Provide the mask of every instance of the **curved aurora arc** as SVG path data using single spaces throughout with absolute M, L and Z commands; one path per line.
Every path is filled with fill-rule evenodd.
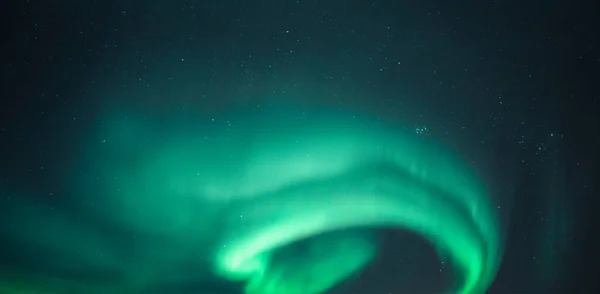
M 454 293 L 484 293 L 495 276 L 501 255 L 498 222 L 488 195 L 475 177 L 458 158 L 441 149 L 371 120 L 344 115 L 339 112 L 305 112 L 290 109 L 250 115 L 243 119 L 238 116 L 231 120 L 214 120 L 199 127 L 182 128 L 175 132 L 168 132 L 173 140 L 164 140 L 143 157 L 143 166 L 136 176 L 129 175 L 131 197 L 117 197 L 113 199 L 122 210 L 114 212 L 124 223 L 157 231 L 156 225 L 146 225 L 148 218 L 157 219 L 162 212 L 170 221 L 159 222 L 165 234 L 180 232 L 180 228 L 199 224 L 192 219 L 202 218 L 196 232 L 210 244 L 206 246 L 214 272 L 224 279 L 245 283 L 246 294 L 315 294 L 324 292 L 363 269 L 377 254 L 377 242 L 368 230 L 396 227 L 413 231 L 430 241 L 443 256 L 449 258 L 457 274 L 455 286 L 447 291 Z M 187 197 L 204 207 L 201 216 L 178 212 L 176 218 L 168 218 L 171 203 L 180 200 L 164 200 L 146 212 L 129 213 L 141 203 L 155 201 L 157 197 L 166 193 L 173 197 Z M 127 148 L 133 134 L 127 123 L 117 122 L 104 125 L 115 135 L 109 139 L 119 148 Z M 288 247 L 304 239 L 309 245 L 301 258 L 282 255 Z M 143 191 L 154 191 L 140 194 L 140 183 L 146 186 Z M 124 196 L 128 193 L 127 186 L 121 186 Z

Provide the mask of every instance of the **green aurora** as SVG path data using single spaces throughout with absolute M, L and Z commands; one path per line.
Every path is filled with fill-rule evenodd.
M 72 182 L 75 203 L 88 215 L 136 233 L 135 253 L 127 255 L 102 244 L 101 233 L 78 227 L 56 215 L 47 217 L 48 231 L 61 230 L 61 240 L 35 232 L 23 233 L 22 226 L 11 233 L 22 239 L 70 256 L 73 265 L 83 263 L 121 271 L 125 279 L 98 290 L 87 289 L 85 293 L 144 293 L 157 280 L 178 281 L 182 276 L 164 274 L 184 263 L 194 263 L 205 270 L 186 274 L 186 279 L 213 277 L 245 285 L 246 294 L 320 294 L 357 274 L 377 256 L 378 244 L 372 232 L 384 228 L 399 228 L 415 232 L 433 243 L 441 257 L 450 260 L 456 275 L 455 284 L 446 290 L 451 293 L 484 293 L 494 278 L 502 255 L 499 224 L 489 197 L 477 178 L 458 157 L 438 146 L 375 120 L 336 111 L 303 111 L 283 107 L 275 111 L 263 111 L 224 118 L 208 118 L 191 122 L 184 119 L 176 123 L 125 115 L 121 112 L 112 112 L 90 134 L 73 169 Z M 60 293 L 70 282 L 48 282 L 54 279 L 22 277 L 0 283 L 0 289 L 18 289 L 6 293 Z M 45 284 L 46 292 L 27 289 L 28 278 Z M 300 253 L 288 248 L 303 239 L 307 245 Z M 28 209 L 15 214 L 13 222 L 20 221 L 20 216 L 37 213 Z M 100 287 L 88 282 L 88 288 Z

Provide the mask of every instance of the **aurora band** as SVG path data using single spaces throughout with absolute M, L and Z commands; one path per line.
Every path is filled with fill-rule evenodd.
M 299 110 L 289 107 L 247 113 L 193 123 L 185 122 L 174 128 L 155 123 L 155 131 L 146 132 L 144 123 L 119 114 L 108 117 L 97 140 L 102 139 L 114 152 L 97 159 L 97 169 L 106 171 L 104 178 L 119 179 L 119 197 L 105 196 L 109 216 L 125 225 L 171 238 L 197 238 L 197 250 L 210 257 L 207 263 L 211 271 L 223 279 L 245 283 L 246 294 L 315 294 L 324 292 L 362 270 L 377 255 L 378 243 L 368 231 L 383 228 L 398 228 L 412 231 L 429 240 L 443 257 L 450 260 L 456 272 L 456 283 L 446 290 L 450 293 L 484 293 L 494 279 L 502 254 L 498 221 L 488 194 L 475 175 L 471 173 L 461 159 L 441 148 L 375 120 L 335 111 Z M 311 246 L 298 258 L 278 253 L 302 239 Z M 123 157 L 121 170 L 110 165 L 118 160 L 120 154 L 135 154 L 136 158 Z

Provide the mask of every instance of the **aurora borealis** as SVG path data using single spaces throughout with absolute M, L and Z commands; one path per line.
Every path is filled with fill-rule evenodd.
M 379 228 L 394 227 L 413 231 L 430 241 L 454 265 L 456 284 L 440 290 L 467 293 L 483 292 L 495 276 L 501 254 L 498 221 L 484 188 L 458 157 L 430 143 L 369 118 L 330 110 L 310 110 L 298 111 L 299 107 L 281 107 L 255 113 L 244 118 L 237 114 L 235 126 L 226 118 L 211 119 L 212 124 L 162 125 L 163 131 L 147 131 L 161 122 L 143 124 L 136 116 L 109 115 L 92 131 L 81 153 L 85 167 L 76 167 L 80 176 L 73 176 L 80 196 L 73 200 L 91 214 L 151 237 L 144 243 L 136 244 L 136 254 L 149 254 L 145 258 L 157 267 L 148 272 L 124 268 L 122 273 L 134 275 L 120 283 L 132 293 L 144 293 L 155 281 L 166 279 L 160 268 L 179 267 L 185 260 L 220 278 L 245 283 L 246 294 L 314 294 L 323 292 L 362 270 L 377 254 L 378 243 L 371 233 Z M 120 257 L 102 247 L 99 236 L 71 224 L 68 219 L 58 214 L 39 227 L 46 231 L 61 231 L 61 241 L 29 229 L 14 233 L 55 252 L 71 255 L 73 249 L 87 263 L 113 267 L 121 262 Z M 159 238 L 174 250 L 157 255 L 151 238 Z M 302 249 L 285 249 L 302 240 L 308 245 Z M 12 210 L 15 219 L 34 212 Z M 70 239 L 72 249 L 65 248 L 63 242 Z M 197 255 L 198 261 L 187 260 Z
M 534 3 L 503 1 L 321 1 L 317 0 L 203 1 L 28 1 L 7 1 L 0 67 L 3 96 L 0 100 L 0 294 L 413 294 L 600 293 L 589 289 L 585 274 L 597 247 L 591 240 L 597 236 L 581 229 L 590 222 L 584 212 L 598 206 L 583 204 L 582 199 L 596 194 L 594 176 L 598 118 L 591 107 L 576 105 L 582 97 L 599 97 L 580 92 L 578 86 L 594 79 L 576 65 L 597 60 L 596 49 L 576 52 L 572 37 L 579 34 L 586 47 L 597 34 L 582 35 L 589 24 L 574 25 L 562 15 L 570 10 L 558 2 Z M 585 122 L 573 132 L 571 119 Z
M 295 241 L 332 230 L 356 227 L 396 226 L 409 228 L 430 239 L 441 251 L 453 257 L 456 265 L 465 280 L 458 290 L 462 293 L 483 292 L 496 271 L 500 254 L 497 221 L 485 193 L 459 163 L 449 156 L 431 147 L 423 146 L 398 133 L 382 131 L 368 123 L 343 121 L 330 118 L 331 114 L 315 118 L 307 114 L 295 116 L 290 112 L 291 124 L 282 115 L 259 124 L 263 127 L 252 131 L 257 141 L 245 145 L 251 149 L 248 164 L 241 172 L 242 182 L 235 185 L 237 192 L 226 191 L 224 195 L 243 195 L 244 201 L 229 212 L 224 234 L 225 240 L 216 257 L 219 269 L 226 276 L 247 276 L 251 281 L 246 293 L 320 293 L 345 276 L 337 273 L 357 270 L 367 262 L 373 251 L 369 239 L 359 235 L 356 245 L 347 245 L 339 241 L 318 250 L 337 253 L 330 257 L 325 255 L 326 262 L 322 268 L 318 259 L 312 261 L 320 271 L 299 271 L 294 264 L 273 266 L 269 259 L 270 252 Z M 339 245 L 351 247 L 334 250 Z

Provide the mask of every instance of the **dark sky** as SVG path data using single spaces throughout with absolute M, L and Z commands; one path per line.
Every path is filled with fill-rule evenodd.
M 597 283 L 586 278 L 599 254 L 594 251 L 598 236 L 589 227 L 595 212 L 589 196 L 597 195 L 598 149 L 598 90 L 600 63 L 599 36 L 594 28 L 598 5 L 590 1 L 477 1 L 473 0 L 375 1 L 320 1 L 316 0 L 220 1 L 25 1 L 2 1 L 2 40 L 0 62 L 2 92 L 0 106 L 0 197 L 26 197 L 46 208 L 67 207 L 69 167 L 90 129 L 108 110 L 132 109 L 158 120 L 186 119 L 197 116 L 215 117 L 233 110 L 249 111 L 270 106 L 273 100 L 293 99 L 305 105 L 327 107 L 356 112 L 401 125 L 417 135 L 444 143 L 466 156 L 488 186 L 500 212 L 506 245 L 503 262 L 489 293 L 597 293 Z M 393 232 L 383 232 L 384 248 L 403 248 L 415 255 L 390 253 L 390 259 L 402 259 L 401 265 L 383 262 L 350 285 L 349 291 L 401 291 L 394 283 L 427 283 L 427 264 L 436 262 L 427 245 L 412 236 Z M 0 254 L 1 274 L 22 261 L 25 272 L 36 265 L 20 257 L 22 241 L 8 233 L 0 238 L 10 249 Z M 415 270 L 400 280 L 393 273 Z M 3 223 L 4 229 L 19 224 Z M 420 262 L 414 256 L 433 260 Z

